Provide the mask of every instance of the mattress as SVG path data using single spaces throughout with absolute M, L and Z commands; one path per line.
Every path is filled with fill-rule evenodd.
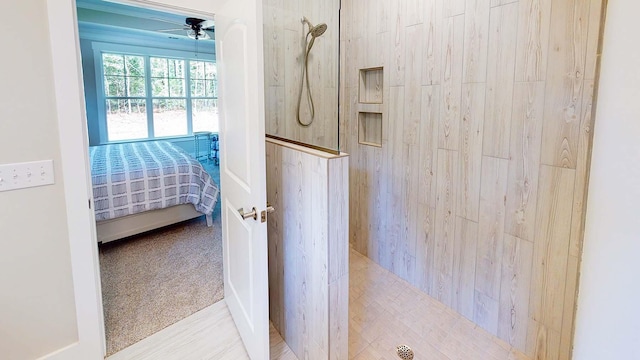
M 150 141 L 94 146 L 90 147 L 91 175 L 93 190 L 95 217 L 97 221 L 112 219 L 147 211 L 165 208 L 177 205 L 192 203 L 198 212 L 208 215 L 212 213 L 219 196 L 219 187 L 198 161 L 182 149 L 168 142 L 162 141 Z

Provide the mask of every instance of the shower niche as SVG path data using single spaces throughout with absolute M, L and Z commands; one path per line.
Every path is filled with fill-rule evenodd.
M 358 139 L 360 144 L 373 146 L 382 147 L 382 113 L 370 112 L 359 112 L 358 116 L 359 120 Z
M 359 102 L 362 104 L 383 104 L 383 68 L 381 67 L 374 68 L 360 69 L 359 92 Z
M 370 68 L 360 69 L 359 74 L 358 101 L 358 144 L 378 147 L 382 147 L 383 96 L 383 67 Z

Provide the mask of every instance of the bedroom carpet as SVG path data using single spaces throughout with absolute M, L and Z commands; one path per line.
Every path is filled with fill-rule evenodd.
M 213 214 L 213 227 L 207 227 L 205 216 L 129 238 L 101 245 L 99 249 L 103 299 L 107 345 L 107 355 L 113 354 L 218 301 L 223 298 L 223 273 L 220 210 L 219 200 Z M 204 164 L 208 172 L 218 172 L 211 164 Z M 211 174 L 218 184 L 219 174 Z

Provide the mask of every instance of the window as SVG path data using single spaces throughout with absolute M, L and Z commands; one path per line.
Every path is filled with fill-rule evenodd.
M 218 125 L 217 108 L 217 94 L 216 67 L 214 63 L 201 61 L 190 61 L 191 69 L 190 68 L 191 85 L 191 100 L 193 123 L 193 132 L 204 131 L 209 131 L 210 124 L 214 124 L 217 130 Z
M 140 56 L 133 56 L 113 54 L 103 54 L 103 62 L 108 136 L 108 140 L 123 140 L 149 137 L 148 133 L 146 109 L 145 72 L 144 58 Z
M 117 141 L 190 135 L 200 131 L 218 132 L 216 64 L 210 61 L 108 53 L 102 53 L 102 65 L 104 80 L 104 93 L 105 97 L 107 141 Z

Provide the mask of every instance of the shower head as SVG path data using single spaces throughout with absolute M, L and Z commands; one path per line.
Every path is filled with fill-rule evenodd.
M 325 33 L 327 29 L 327 25 L 324 23 L 319 24 L 315 26 L 312 25 L 309 20 L 305 17 L 302 20 L 302 22 L 307 24 L 309 28 L 309 30 L 306 36 L 310 35 L 314 38 L 321 36 Z
M 327 29 L 327 25 L 323 23 L 322 23 L 318 25 L 317 25 L 309 30 L 309 34 L 310 34 L 314 37 L 318 37 L 323 35 Z

